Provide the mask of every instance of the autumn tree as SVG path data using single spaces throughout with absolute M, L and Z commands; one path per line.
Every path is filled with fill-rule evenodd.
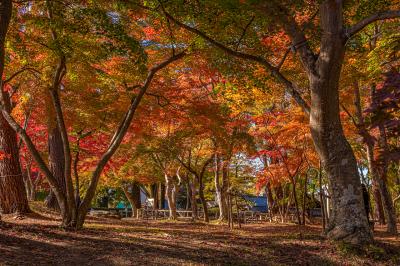
M 25 192 L 22 173 L 20 164 L 17 138 L 16 134 L 9 125 L 3 115 L 0 115 L 0 208 L 3 213 L 8 213 L 17 212 L 22 213 L 29 212 L 27 196 Z M 12 1 L 1 1 L 0 5 L 0 88 L 1 92 L 0 99 L 1 104 L 7 112 L 11 112 L 13 108 L 12 95 L 14 90 L 9 83 L 17 73 L 7 73 L 8 78 L 5 75 L 5 65 L 8 60 L 6 56 L 6 38 L 12 14 Z
M 333 204 L 333 214 L 326 232 L 330 238 L 355 243 L 366 243 L 372 241 L 372 236 L 364 209 L 359 176 L 355 157 L 350 145 L 344 136 L 339 114 L 339 81 L 347 42 L 368 25 L 376 21 L 400 17 L 395 4 L 387 6 L 388 10 L 375 10 L 356 23 L 344 16 L 345 11 L 352 11 L 364 5 L 356 3 L 343 7 L 343 1 L 326 0 L 317 5 L 310 5 L 300 0 L 301 5 L 287 1 L 275 1 L 263 2 L 257 1 L 219 2 L 189 3 L 182 5 L 171 1 L 164 5 L 156 2 L 144 6 L 143 8 L 157 12 L 167 20 L 193 33 L 222 51 L 241 60 L 245 60 L 262 65 L 272 78 L 280 84 L 310 119 L 310 127 L 314 143 L 330 182 Z M 270 33 L 284 32 L 290 41 L 282 60 L 273 61 L 267 50 L 265 54 L 256 54 L 250 50 L 260 47 L 258 33 L 264 29 Z M 308 83 L 291 81 L 282 69 L 291 50 L 295 52 L 293 59 L 301 65 L 302 75 L 308 79 Z M 229 34 L 225 36 L 216 33 L 218 22 L 222 22 L 226 25 L 231 25 Z M 306 20 L 298 17 L 302 13 L 310 14 Z M 243 41 L 245 35 L 252 36 L 247 42 Z M 210 17 L 210 10 L 219 15 Z M 252 25 L 242 28 L 234 25 Z M 310 95 L 309 104 L 306 95 Z M 319 15 L 315 23 L 313 19 Z
M 80 23 L 78 34 L 90 32 L 98 42 L 100 51 L 108 50 L 113 40 L 116 45 L 114 50 L 125 55 L 125 60 L 132 60 L 139 64 L 143 64 L 143 52 L 137 40 L 125 32 L 123 21 L 114 21 L 108 14 L 108 9 L 102 9 L 98 6 L 74 5 L 69 9 L 63 9 L 61 4 L 48 1 L 37 5 L 45 11 L 38 14 L 45 15 L 44 19 L 49 27 L 51 42 L 55 42 L 54 59 L 56 63 L 51 77 L 51 81 L 48 85 L 52 103 L 56 114 L 57 126 L 60 131 L 63 145 L 64 157 L 64 177 L 66 181 L 66 193 L 63 192 L 60 185 L 26 131 L 15 119 L 3 103 L 1 106 L 2 113 L 14 131 L 18 133 L 31 153 L 41 171 L 47 179 L 56 197 L 61 210 L 63 225 L 80 228 L 83 224 L 89 207 L 94 196 L 100 176 L 107 163 L 118 148 L 127 132 L 137 108 L 151 82 L 158 71 L 184 56 L 183 52 L 173 54 L 167 59 L 138 75 L 137 81 L 143 80 L 136 88 L 135 92 L 130 95 L 131 101 L 128 105 L 121 123 L 116 127 L 115 132 L 107 148 L 102 154 L 92 173 L 91 181 L 82 202 L 78 205 L 75 198 L 71 173 L 71 152 L 68 134 L 68 128 L 66 124 L 60 97 L 60 89 L 65 86 L 64 80 L 70 55 L 63 51 L 64 39 L 58 36 L 66 37 L 67 32 L 65 27 L 56 27 L 65 23 L 60 22 L 66 18 L 71 18 L 71 22 Z M 109 34 L 104 38 L 102 28 Z M 143 66 L 139 70 L 144 71 Z M 99 40 L 101 34 L 102 41 Z M 139 69 L 135 68 L 133 72 Z

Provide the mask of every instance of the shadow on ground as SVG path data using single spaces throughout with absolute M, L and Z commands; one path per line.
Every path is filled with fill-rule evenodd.
M 92 220 L 87 224 L 85 229 L 77 232 L 64 231 L 45 218 L 38 216 L 34 216 L 17 223 L 9 220 L 9 225 L 0 229 L 0 264 L 13 265 L 180 265 L 184 264 L 199 265 L 335 265 L 368 263 L 369 259 L 362 261 L 357 258 L 348 258 L 338 255 L 333 245 L 319 236 L 319 230 L 315 227 L 302 227 L 291 225 L 277 225 L 269 224 L 247 225 L 241 229 L 231 230 L 224 226 L 185 223 L 180 222 L 130 221 L 121 221 L 108 219 L 98 219 Z

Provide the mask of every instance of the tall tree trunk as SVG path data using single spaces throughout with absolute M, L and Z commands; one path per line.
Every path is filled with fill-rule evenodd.
M 230 164 L 229 160 L 224 160 L 222 164 L 222 180 L 221 193 L 222 199 L 221 201 L 225 216 L 221 217 L 220 216 L 220 220 L 225 220 L 229 218 L 228 216 L 229 214 L 229 198 L 228 194 L 229 184 L 229 164 Z
M 319 163 L 318 179 L 319 183 L 319 192 L 320 200 L 321 210 L 322 222 L 323 228 L 323 232 L 325 232 L 326 226 L 325 208 L 324 197 L 323 193 L 322 178 L 322 169 L 321 160 Z
M 199 219 L 198 218 L 197 204 L 196 193 L 196 178 L 194 177 L 192 181 L 190 183 L 191 200 L 191 204 L 192 216 L 193 220 Z
M 227 173 L 226 168 L 224 165 L 224 161 L 222 168 L 222 183 L 221 180 L 220 176 L 221 170 L 221 164 L 219 156 L 216 153 L 214 162 L 215 164 L 215 184 L 216 196 L 219 209 L 219 220 L 222 221 L 226 221 L 228 217 L 228 210 L 226 193 L 226 189 L 224 186 L 226 185 Z
M 303 197 L 302 214 L 302 224 L 304 225 L 306 224 L 305 220 L 306 214 L 306 208 L 307 192 L 307 186 L 308 178 L 306 174 L 305 176 L 304 182 Z
M 139 218 L 139 209 L 141 209 L 140 189 L 140 187 L 137 182 L 134 182 L 128 185 L 123 185 L 122 188 L 126 197 L 128 200 L 132 208 L 132 217 L 135 218 Z
M 191 207 L 191 200 L 192 198 L 191 183 L 189 179 L 188 180 L 185 184 L 186 186 L 186 203 L 185 210 L 189 210 Z
M 276 212 L 276 208 L 272 192 L 272 190 L 270 182 L 267 182 L 266 187 L 266 194 L 267 200 L 268 210 L 271 214 L 272 217 Z
M 159 186 L 160 191 L 159 196 L 159 209 L 164 209 L 165 207 L 165 201 L 166 189 L 164 184 L 162 183 L 160 183 Z
M 66 193 L 66 185 L 64 173 L 65 173 L 64 158 L 63 142 L 62 141 L 61 134 L 56 124 L 50 122 L 48 133 L 48 140 L 49 162 L 49 168 L 53 175 L 56 179 L 59 187 L 65 195 Z M 46 206 L 51 209 L 60 210 L 60 208 L 56 198 L 53 190 L 50 190 L 50 192 L 46 199 Z
M 166 174 L 165 173 L 166 192 L 166 196 L 168 204 L 169 212 L 170 212 L 169 217 L 170 219 L 175 220 L 177 219 L 176 207 L 174 198 L 174 191 L 173 193 L 174 187 L 174 183 L 171 177 Z
M 22 173 L 19 158 L 18 146 L 16 133 L 14 131 L 5 119 L 2 113 L 0 115 L 0 153 L 3 158 L 0 159 L 0 211 L 4 213 L 11 213 L 16 212 L 21 213 L 25 213 L 30 211 L 27 198 L 25 191 Z M 11 112 L 11 101 L 8 92 L 5 91 L 3 79 L 5 59 L 5 43 L 11 17 L 12 13 L 12 0 L 3 0 L 0 4 L 0 97 L 1 105 L 9 112 Z
M 198 181 L 199 185 L 199 197 L 202 204 L 203 209 L 204 213 L 204 220 L 205 222 L 209 222 L 208 210 L 207 203 L 206 198 L 205 200 L 204 189 L 203 176 L 200 176 Z
M 377 217 L 379 222 L 381 225 L 385 224 L 385 218 L 380 189 L 380 187 L 379 189 L 380 184 L 377 179 L 379 178 L 376 171 L 376 167 L 374 159 L 374 155 L 373 150 L 374 150 L 373 145 L 372 143 L 367 143 L 367 154 L 368 166 L 370 174 L 370 176 L 372 180 L 372 191 L 374 196 L 374 200 L 375 206 L 374 211 Z
M 25 213 L 30 211 L 29 207 L 22 174 L 17 146 L 17 138 L 15 133 L 0 113 L 0 150 L 4 156 L 0 161 L 0 208 L 3 213 L 12 213 L 16 212 L 21 213 Z
M 364 207 L 360 178 L 358 173 L 356 160 L 352 150 L 344 135 L 339 114 L 339 79 L 345 51 L 345 41 L 343 37 L 342 2 L 326 1 L 320 5 L 321 25 L 323 37 L 319 56 L 315 64 L 316 73 L 309 73 L 311 92 L 311 105 L 310 124 L 312 136 L 316 149 L 322 161 L 325 170 L 328 176 L 332 199 L 332 214 L 327 231 L 328 237 L 335 240 L 342 240 L 352 243 L 367 243 L 372 241 L 372 236 Z
M 24 182 L 27 196 L 29 201 L 35 201 L 36 199 L 36 186 L 32 180 L 31 165 L 32 164 L 28 163 L 25 170 L 23 174 L 24 176 Z
M 378 153 L 377 160 L 377 170 L 378 176 L 377 181 L 378 181 L 381 194 L 382 198 L 382 202 L 386 213 L 387 221 L 387 232 L 388 232 L 394 235 L 397 234 L 397 219 L 396 214 L 391 195 L 386 183 L 387 181 L 387 172 L 388 164 L 387 160 L 384 155 L 386 150 L 388 150 L 387 145 L 386 134 L 384 126 L 379 126 L 379 147 L 383 152 Z
M 292 192 L 295 204 L 297 220 L 298 220 L 298 224 L 301 225 L 302 223 L 300 213 L 298 200 L 297 196 L 296 183 L 293 176 L 290 177 L 291 182 L 293 189 L 292 187 Z M 288 206 L 289 208 L 289 203 Z M 289 202 L 290 204 L 290 201 Z

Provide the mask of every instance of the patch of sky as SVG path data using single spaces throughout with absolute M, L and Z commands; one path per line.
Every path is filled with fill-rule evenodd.
M 150 47 L 150 46 L 161 49 L 165 49 L 165 48 L 169 49 L 186 48 L 187 46 L 188 45 L 184 43 L 174 44 L 163 44 L 150 40 L 142 40 L 141 42 L 140 40 L 140 45 L 145 48 L 146 47 Z
M 110 11 L 106 13 L 108 14 L 107 15 L 111 20 L 113 24 L 116 24 L 120 22 L 120 14 L 118 12 Z
M 32 4 L 30 1 L 28 2 L 24 5 L 18 9 L 18 13 L 23 14 L 25 14 L 29 13 L 32 9 Z

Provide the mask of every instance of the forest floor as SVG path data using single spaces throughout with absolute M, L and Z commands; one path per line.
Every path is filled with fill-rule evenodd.
M 53 214 L 35 212 L 19 220 L 10 215 L 3 216 L 5 224 L 0 227 L 0 265 L 400 265 L 400 237 L 389 237 L 384 232 L 384 228 L 378 227 L 375 233 L 376 243 L 360 251 L 342 244 L 334 244 L 324 239 L 320 234 L 321 229 L 318 225 L 300 226 L 289 224 L 275 224 L 271 223 L 247 224 L 240 229 L 231 230 L 223 225 L 185 222 L 157 221 L 148 221 L 129 219 L 90 218 L 81 231 L 65 231 L 58 227 L 59 222 Z

